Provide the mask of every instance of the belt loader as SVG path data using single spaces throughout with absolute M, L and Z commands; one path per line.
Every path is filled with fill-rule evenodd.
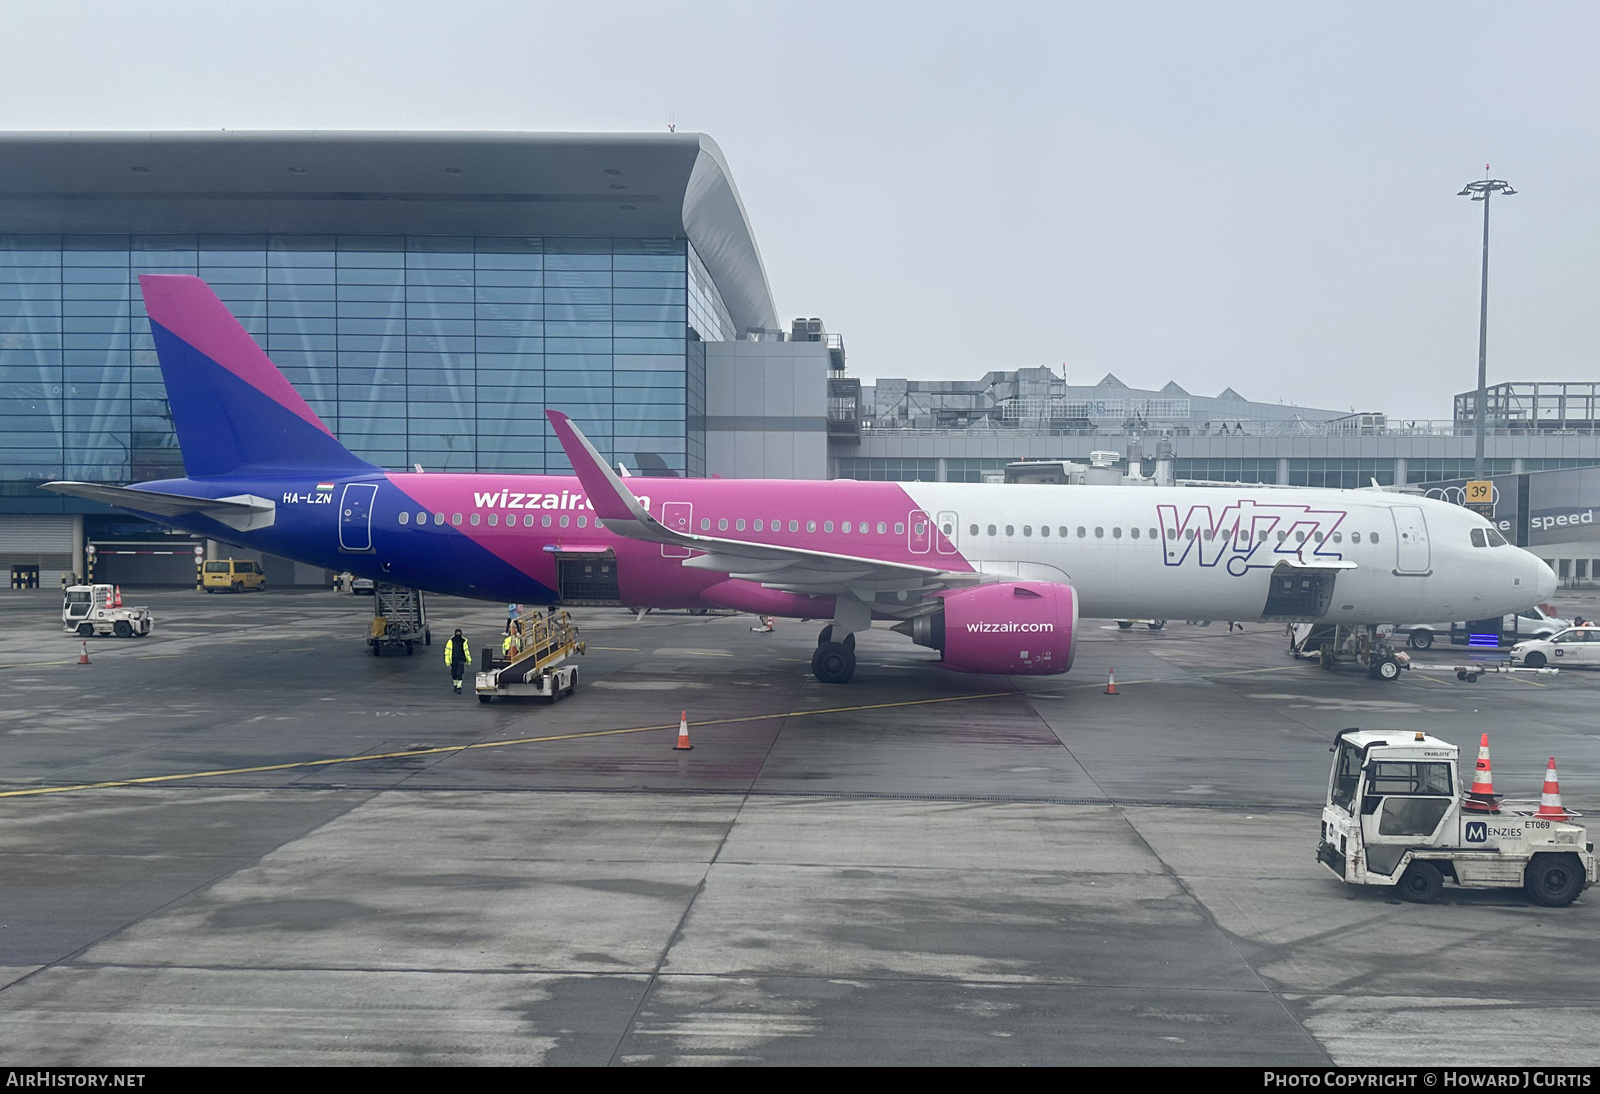
M 577 690 L 579 674 L 577 666 L 563 664 L 572 654 L 585 654 L 587 644 L 580 640 L 578 629 L 567 611 L 552 610 L 547 614 L 536 612 L 520 619 L 520 628 L 513 630 L 507 648 L 499 654 L 491 648 L 483 648 L 481 663 L 484 669 L 476 674 L 476 690 L 480 702 L 487 703 L 496 697 L 540 696 L 553 704 L 562 694 L 571 695 Z

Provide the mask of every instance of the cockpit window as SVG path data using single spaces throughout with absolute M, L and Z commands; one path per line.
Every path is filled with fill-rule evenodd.
M 1485 535 L 1490 547 L 1507 546 L 1510 545 L 1503 535 L 1496 529 L 1490 528 L 1485 531 Z
M 1472 546 L 1481 548 L 1487 546 L 1483 528 L 1471 528 L 1470 535 Z

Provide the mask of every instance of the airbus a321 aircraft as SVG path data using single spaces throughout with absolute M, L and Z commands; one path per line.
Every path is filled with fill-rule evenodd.
M 821 682 L 848 683 L 855 669 L 855 635 L 883 618 L 918 644 L 941 651 L 943 667 L 970 673 L 1048 675 L 1071 668 L 1080 618 L 1186 618 L 1374 624 L 1413 619 L 1477 619 L 1521 610 L 1553 593 L 1557 578 L 1539 558 L 1506 542 L 1484 518 L 1447 503 L 1383 492 L 1239 487 L 1210 489 L 619 477 L 565 414 L 546 412 L 577 476 L 390 472 L 359 459 L 341 444 L 202 280 L 189 275 L 140 277 L 187 476 L 123 487 L 56 481 L 45 488 L 121 507 L 178 529 L 372 579 L 467 597 L 543 605 L 578 600 L 647 608 L 723 608 L 826 622 L 811 664 Z

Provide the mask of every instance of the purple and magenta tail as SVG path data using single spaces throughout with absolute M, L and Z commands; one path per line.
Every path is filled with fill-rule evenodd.
M 188 476 L 198 478 L 284 471 L 355 472 L 377 469 L 346 450 L 202 279 L 185 275 L 141 275 L 139 279 L 167 392 L 173 421 Z

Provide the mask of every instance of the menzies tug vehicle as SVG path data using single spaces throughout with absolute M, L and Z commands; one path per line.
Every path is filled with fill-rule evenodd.
M 1482 546 L 1486 519 L 1443 502 L 1377 492 L 1255 489 L 1163 490 L 1094 485 L 1052 490 L 1033 485 L 619 478 L 565 414 L 546 412 L 577 475 L 397 473 L 369 464 L 347 451 L 203 282 L 191 275 L 140 276 L 187 477 L 120 487 L 57 481 L 46 488 L 122 507 L 176 528 L 378 581 L 500 602 L 731 610 L 825 621 L 811 665 L 823 682 L 846 683 L 855 671 L 855 635 L 881 618 L 917 643 L 939 650 L 946 668 L 974 673 L 1055 675 L 1071 668 L 1079 617 L 1220 619 L 1372 625 L 1397 619 L 1482 618 L 1525 608 L 1554 592 L 1557 578 L 1539 558 L 1512 545 Z
M 1316 859 L 1350 884 L 1395 886 L 1402 900 L 1429 904 L 1438 898 L 1446 877 L 1465 888 L 1522 888 L 1534 902 L 1551 907 L 1566 906 L 1597 879 L 1597 862 L 1585 830 L 1560 803 L 1552 758 L 1541 800 L 1518 805 L 1493 794 L 1486 734 L 1480 747 L 1477 775 L 1469 792 L 1457 786 L 1457 746 L 1419 732 L 1344 730 L 1337 734 Z

